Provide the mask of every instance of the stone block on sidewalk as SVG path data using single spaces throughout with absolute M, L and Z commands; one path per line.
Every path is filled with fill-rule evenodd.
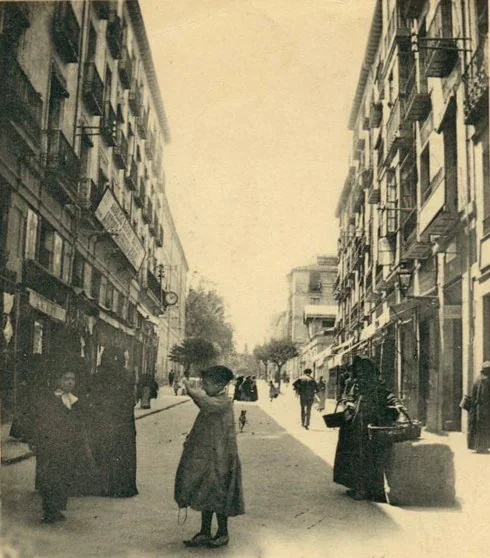
M 447 444 L 424 440 L 418 440 L 394 443 L 388 454 L 386 472 L 386 492 L 388 503 L 395 505 L 419 506 L 450 505 L 455 502 L 455 478 L 454 455 L 451 449 Z

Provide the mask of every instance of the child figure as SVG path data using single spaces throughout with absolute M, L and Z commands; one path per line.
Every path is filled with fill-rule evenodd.
M 238 454 L 232 401 L 228 398 L 225 388 L 233 377 L 231 370 L 223 366 L 213 366 L 202 372 L 202 390 L 194 388 L 189 381 L 183 380 L 188 394 L 200 410 L 191 431 L 187 437 L 176 475 L 174 497 L 180 509 L 189 506 L 202 514 L 201 531 L 183 543 L 189 547 L 205 546 L 216 548 L 224 546 L 229 543 L 228 517 L 244 514 L 244 507 L 241 474 L 241 466 Z M 217 516 L 218 530 L 213 538 L 211 532 L 213 513 Z
M 39 397 L 31 410 L 33 414 L 32 421 L 33 432 L 29 443 L 36 453 L 36 487 L 41 495 L 44 514 L 43 523 L 51 523 L 66 519 L 61 511 L 66 509 L 68 497 L 75 486 L 78 469 L 84 465 L 79 461 L 83 456 L 81 451 L 83 436 L 83 429 L 79 406 L 78 399 L 72 392 L 75 386 L 75 374 L 71 372 L 65 372 L 59 377 L 56 390 L 49 390 Z

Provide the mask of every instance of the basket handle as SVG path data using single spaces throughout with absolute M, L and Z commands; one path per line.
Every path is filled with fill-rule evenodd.
M 413 424 L 412 421 L 411 417 L 409 416 L 407 411 L 401 408 L 398 408 L 400 414 L 404 415 L 410 424 Z

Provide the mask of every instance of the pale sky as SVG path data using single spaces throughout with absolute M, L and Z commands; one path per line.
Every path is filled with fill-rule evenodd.
M 337 227 L 334 210 L 346 176 L 352 140 L 347 125 L 364 52 L 375 0 L 140 0 L 172 137 L 164 156 L 168 200 L 191 269 L 211 280 L 226 302 L 229 318 L 235 329 L 238 351 L 247 343 L 250 350 L 269 336 L 270 316 L 287 308 L 286 276 L 290 268 L 314 262 L 317 254 L 336 254 Z

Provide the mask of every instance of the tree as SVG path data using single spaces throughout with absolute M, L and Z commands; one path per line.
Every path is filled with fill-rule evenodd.
M 185 331 L 186 337 L 193 338 L 201 338 L 219 345 L 224 356 L 232 353 L 234 349 L 233 336 L 233 327 L 226 321 L 225 312 L 225 308 L 223 300 L 214 289 L 208 290 L 202 281 L 194 288 L 190 288 L 186 301 L 186 324 Z
M 294 344 L 288 339 L 273 339 L 265 345 L 265 350 L 269 360 L 275 364 L 277 368 L 279 390 L 281 386 L 281 369 L 286 362 L 292 358 L 298 356 L 298 352 Z
M 266 345 L 262 345 L 254 347 L 253 354 L 256 360 L 263 363 L 265 371 L 265 377 L 266 381 L 269 381 L 268 372 L 268 368 L 270 360 Z
M 186 338 L 180 345 L 176 344 L 171 348 L 169 355 L 170 361 L 184 365 L 184 375 L 189 378 L 190 370 L 192 365 L 199 364 L 204 367 L 219 356 L 220 352 L 217 347 L 210 342 L 200 338 Z

